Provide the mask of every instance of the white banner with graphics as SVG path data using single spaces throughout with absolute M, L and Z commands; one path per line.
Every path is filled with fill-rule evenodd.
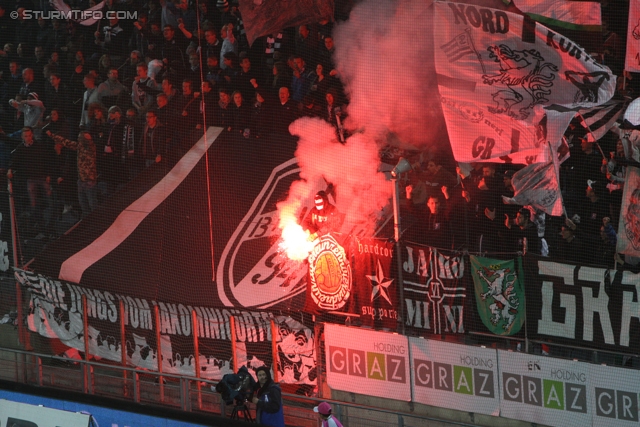
M 475 162 L 482 161 L 530 164 L 544 161 L 548 141 L 556 149 L 566 128 L 544 128 L 542 121 L 545 107 L 560 106 L 569 109 L 588 108 L 607 102 L 614 94 L 616 79 L 610 69 L 598 63 L 577 44 L 524 16 L 509 12 L 460 3 L 440 1 L 434 3 L 434 19 L 439 28 L 434 33 L 434 53 L 441 103 L 454 156 L 458 162 Z M 556 119 L 567 125 L 574 113 L 569 112 L 564 120 Z
M 629 8 L 627 38 L 625 65 L 625 70 L 632 72 L 640 72 L 640 3 L 636 1 L 629 1 Z
M 477 413 L 498 416 L 500 408 L 498 380 L 497 357 L 496 350 L 411 337 L 409 341 L 411 350 L 412 374 L 413 372 L 412 384 L 415 402 L 436 406 Z
M 591 402 L 594 427 L 631 426 L 638 426 L 640 422 L 638 385 L 640 381 L 640 372 L 636 370 L 597 365 L 591 365 Z
M 502 417 L 510 418 L 552 426 L 562 427 L 571 426 L 588 426 L 592 424 L 590 364 L 579 362 L 514 352 L 497 351 L 501 399 L 500 405 Z
M 406 401 L 411 401 L 409 363 L 409 346 L 407 337 L 396 334 L 372 331 L 328 324 L 325 327 L 325 345 L 327 380 L 329 386 L 333 389 Z

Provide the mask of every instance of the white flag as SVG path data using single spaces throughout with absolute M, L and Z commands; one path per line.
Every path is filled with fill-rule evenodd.
M 599 64 L 577 44 L 527 17 L 509 12 L 472 5 L 442 1 L 434 3 L 435 11 L 434 18 L 439 28 L 434 33 L 435 62 L 442 107 L 454 156 L 457 162 L 497 162 L 529 164 L 547 161 L 547 146 L 558 147 L 564 129 L 552 133 L 561 135 L 554 142 L 538 130 L 548 107 L 559 106 L 566 109 L 559 117 L 562 123 L 569 123 L 561 116 L 568 115 L 573 116 L 578 108 L 589 108 L 606 102 L 615 94 L 616 78 L 607 67 Z
M 533 19 L 546 25 L 561 27 L 572 29 L 587 29 L 590 27 L 597 27 L 601 26 L 601 6 L 599 2 L 591 1 L 549 0 L 511 0 L 519 10 L 528 15 Z
M 631 256 L 640 257 L 640 169 L 629 166 L 627 169 L 627 174 L 624 189 L 618 229 L 617 250 L 618 253 L 626 254 Z
M 622 115 L 628 102 L 620 100 L 612 100 L 599 106 L 584 110 L 580 110 L 579 113 L 582 125 L 587 131 L 586 137 L 589 142 L 594 142 L 602 138 L 613 126 Z
M 554 163 L 551 161 L 547 163 L 538 163 L 529 165 L 515 173 L 512 178 L 512 184 L 514 188 L 514 198 L 508 198 L 503 195 L 503 201 L 508 204 L 529 205 L 538 210 L 554 216 L 559 216 L 563 214 L 562 199 Z
M 629 13 L 627 35 L 626 55 L 625 60 L 625 70 L 632 72 L 640 72 L 640 2 L 633 0 L 629 2 Z

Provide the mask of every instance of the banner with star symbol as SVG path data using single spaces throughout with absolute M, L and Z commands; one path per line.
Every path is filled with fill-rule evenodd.
M 354 254 L 353 273 L 355 300 L 355 312 L 359 314 L 362 325 L 377 328 L 385 328 L 396 331 L 398 327 L 398 309 L 399 305 L 397 279 L 397 275 L 393 267 L 395 263 L 394 256 L 395 252 L 394 243 L 387 240 L 379 239 L 356 238 L 353 247 Z

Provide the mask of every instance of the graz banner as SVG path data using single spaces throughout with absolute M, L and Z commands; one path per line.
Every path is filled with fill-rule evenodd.
M 409 342 L 411 350 L 412 368 L 413 375 L 412 380 L 415 402 L 458 410 L 484 414 L 498 416 L 500 405 L 499 399 L 498 366 L 496 350 L 437 341 L 410 337 Z
M 640 333 L 640 306 L 639 302 L 640 275 L 629 271 L 616 271 L 586 266 L 579 266 L 548 261 L 543 258 L 529 255 L 524 260 L 527 307 L 527 330 L 529 338 L 569 345 L 637 354 L 640 350 L 640 342 L 637 338 Z
M 465 260 L 462 254 L 440 250 L 422 245 L 403 243 L 401 249 L 404 291 L 405 326 L 415 329 L 418 334 L 442 334 L 449 333 L 460 334 L 465 332 L 465 326 L 467 298 L 467 287 L 470 281 L 469 275 L 465 270 Z
M 409 348 L 407 337 L 396 334 L 371 331 L 353 327 L 349 327 L 327 324 L 325 328 L 325 350 L 327 370 L 327 383 L 333 389 L 405 401 L 411 401 Z
M 524 324 L 526 315 L 525 304 L 525 296 L 523 284 L 524 275 L 522 271 L 521 258 L 507 261 L 471 256 L 470 261 L 474 284 L 477 313 L 488 330 L 497 335 L 513 335 L 518 333 Z
M 635 369 L 626 369 L 590 364 L 591 396 L 590 404 L 592 408 L 593 421 L 592 426 L 597 427 L 626 426 L 637 426 L 640 421 L 640 406 L 638 388 L 640 381 L 640 372 Z
M 590 393 L 590 364 L 515 352 L 497 351 L 501 394 L 500 405 L 501 416 L 545 425 L 561 427 L 572 426 L 590 426 L 592 419 L 592 409 Z
M 223 308 L 216 308 L 149 299 L 111 291 L 94 289 L 17 269 L 15 277 L 29 291 L 31 308 L 28 320 L 29 329 L 49 338 L 57 338 L 66 346 L 84 352 L 85 346 L 82 299 L 86 298 L 89 352 L 92 358 L 100 358 L 120 363 L 124 357 L 128 365 L 143 369 L 158 370 L 158 354 L 162 356 L 162 371 L 166 373 L 195 376 L 194 335 L 198 335 L 200 378 L 220 380 L 223 375 L 234 372 L 231 340 L 235 334 L 237 367 L 247 365 L 250 369 L 274 365 L 271 341 L 276 340 L 278 356 L 277 367 L 279 380 L 286 383 L 316 385 L 316 356 L 312 330 L 289 317 L 275 316 L 270 313 Z M 277 336 L 272 337 L 271 320 L 276 324 Z M 119 328 L 123 322 L 125 331 L 124 342 Z M 235 331 L 231 330 L 231 317 L 235 320 Z M 160 332 L 160 344 L 156 340 L 156 330 Z M 156 306 L 158 311 L 157 322 L 155 314 Z M 194 326 L 193 315 L 194 311 L 196 319 Z

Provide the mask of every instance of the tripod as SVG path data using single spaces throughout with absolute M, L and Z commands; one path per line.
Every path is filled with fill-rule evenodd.
M 245 421 L 251 422 L 255 422 L 249 410 L 246 405 L 246 401 L 244 402 L 240 401 L 236 401 L 236 403 L 233 409 L 231 414 L 230 419 L 234 419 L 239 420 L 241 415 Z

